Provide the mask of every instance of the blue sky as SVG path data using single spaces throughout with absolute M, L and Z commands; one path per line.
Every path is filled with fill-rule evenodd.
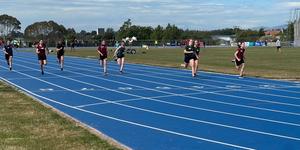
M 117 30 L 128 17 L 132 19 L 133 24 L 148 26 L 166 25 L 168 23 L 174 24 L 184 29 L 209 30 L 237 26 L 244 28 L 249 28 L 261 26 L 265 26 L 270 27 L 285 24 L 289 21 L 291 9 L 300 8 L 300 2 L 295 0 L 0 0 L 0 14 L 8 14 L 16 17 L 21 21 L 23 30 L 29 25 L 38 21 L 53 20 L 58 23 L 63 25 L 68 28 L 74 28 L 78 31 L 83 30 L 90 31 L 95 30 L 99 27 L 111 27 Z

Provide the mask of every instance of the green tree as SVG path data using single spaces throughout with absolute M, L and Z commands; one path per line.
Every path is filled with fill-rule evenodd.
M 48 46 L 55 46 L 58 40 L 64 40 L 66 35 L 67 31 L 63 25 L 60 25 L 53 21 L 44 21 L 40 22 L 36 22 L 26 27 L 24 34 L 26 40 L 33 42 L 41 40 L 43 40 L 47 42 Z
M 183 31 L 178 28 L 177 26 L 168 24 L 164 31 L 163 36 L 163 40 L 177 40 L 181 38 L 181 35 Z
M 286 34 L 286 41 L 294 41 L 294 22 L 290 22 L 289 21 L 288 26 L 285 32 Z
M 132 24 L 131 19 L 127 19 L 129 20 L 125 21 L 118 31 L 117 38 L 118 40 L 122 40 L 120 39 L 130 36 L 128 35 L 129 33 L 129 29 L 131 28 Z
M 260 37 L 265 36 L 264 28 L 260 28 L 258 32 L 260 33 L 258 33 Z
M 68 28 L 67 30 L 66 37 L 65 35 L 66 40 L 70 41 L 74 41 L 72 40 L 76 39 L 76 31 L 72 28 Z
M 159 40 L 159 41 L 163 39 L 163 35 L 164 29 L 162 26 L 158 25 L 153 31 L 151 35 L 150 36 L 151 39 L 154 40 Z
M 5 37 L 10 36 L 10 35 L 12 32 L 17 33 L 21 28 L 20 24 L 21 25 L 20 21 L 16 18 L 12 16 L 6 15 L 8 14 L 2 14 L 4 15 L 0 15 L 0 36 L 4 36 Z
M 114 40 L 115 38 L 115 32 L 113 28 L 107 28 L 104 34 L 104 35 L 103 39 L 108 40 Z

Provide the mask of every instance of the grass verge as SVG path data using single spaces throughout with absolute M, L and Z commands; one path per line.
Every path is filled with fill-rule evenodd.
M 90 150 L 96 149 L 107 150 L 117 150 L 118 148 L 105 140 L 103 140 L 96 135 L 90 132 L 74 121 L 63 117 L 53 110 L 42 105 L 38 102 L 0 81 L 0 149 L 11 150 L 9 149 L 15 150 L 16 149 L 20 150 L 47 149 L 55 149 L 59 150 L 63 149 Z

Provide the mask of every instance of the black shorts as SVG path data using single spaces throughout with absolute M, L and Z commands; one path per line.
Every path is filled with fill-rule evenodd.
M 99 55 L 99 60 L 103 60 L 107 58 L 107 55 Z
M 184 56 L 184 61 L 185 63 L 189 63 L 191 59 L 198 60 L 197 56 L 195 55 L 197 54 L 192 53 L 188 53 L 184 55 L 185 57 Z
M 64 56 L 64 52 L 57 52 L 57 58 L 60 59 L 62 55 L 63 56 Z
M 118 57 L 116 58 L 122 58 L 126 56 L 124 54 L 120 54 L 116 56 Z
M 38 54 L 38 60 L 46 60 L 47 58 L 45 54 L 41 55 L 42 54 Z
M 14 55 L 10 54 L 5 54 L 5 59 L 8 60 L 9 60 L 9 57 Z
M 277 46 L 277 49 L 281 48 L 281 46 Z
M 241 64 L 245 63 L 244 60 L 245 59 L 241 59 L 239 62 L 236 58 L 235 60 L 236 66 L 240 66 Z

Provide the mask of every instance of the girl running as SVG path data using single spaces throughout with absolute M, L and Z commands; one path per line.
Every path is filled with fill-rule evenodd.
M 244 74 L 244 70 L 245 64 L 244 60 L 245 58 L 245 43 L 243 42 L 241 42 L 236 51 L 234 55 L 235 57 L 235 62 L 236 68 L 240 73 L 239 72 L 240 77 L 238 78 L 243 78 Z
M 99 54 L 99 62 L 100 64 L 103 68 L 104 75 L 107 75 L 107 57 L 108 53 L 107 48 L 106 41 L 103 40 L 99 45 L 97 51 Z
M 197 59 L 196 61 L 195 59 L 195 64 L 196 66 L 195 65 L 196 71 L 196 76 L 197 74 L 199 64 L 200 52 L 200 44 L 198 40 L 195 40 L 194 47 L 195 47 L 195 51 Z
M 126 49 L 125 48 L 125 43 L 126 42 L 122 41 L 120 46 L 115 50 L 114 55 L 116 58 L 117 56 L 117 61 L 120 66 L 120 72 L 122 75 L 124 66 L 125 58 L 125 54 L 124 54 Z
M 58 64 L 59 62 L 61 71 L 63 71 L 64 61 L 64 43 L 63 45 L 62 41 L 59 41 L 56 48 L 57 54 Z
M 36 48 L 36 52 L 38 56 L 39 64 L 40 62 L 40 67 L 42 75 L 44 75 L 44 65 L 48 64 L 47 63 L 46 52 L 46 46 L 42 40 L 39 40 L 41 41 L 37 44 Z
M 195 49 L 193 40 L 191 39 L 188 44 L 185 48 L 184 52 L 185 56 L 184 61 L 185 59 L 185 63 L 187 63 L 191 66 L 192 70 L 192 77 L 194 77 L 198 74 L 195 73 L 197 73 L 196 66 L 196 61 L 198 60 L 196 55 L 196 51 Z
M 13 51 L 13 46 L 10 41 L 7 41 L 7 44 L 5 45 L 3 50 L 5 55 L 5 58 L 9 67 L 10 72 L 12 69 L 12 65 Z

